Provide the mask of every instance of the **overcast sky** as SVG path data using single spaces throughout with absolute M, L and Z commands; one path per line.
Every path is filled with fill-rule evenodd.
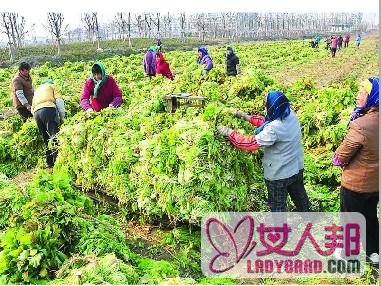
M 173 13 L 182 12 L 192 13 L 203 12 L 312 12 L 316 13 L 329 12 L 353 12 L 378 13 L 379 9 L 379 0 L 373 0 L 266 0 L 189 0 L 185 1 L 161 0 L 78 0 L 31 0 L 27 1 L 23 0 L 0 0 L 0 12 L 17 12 L 25 17 L 29 28 L 31 24 L 35 24 L 35 29 L 37 36 L 45 36 L 45 32 L 42 25 L 46 23 L 46 12 L 64 12 L 65 22 L 72 28 L 80 25 L 81 13 L 88 12 L 97 11 L 100 18 L 100 22 L 108 22 L 116 12 L 169 12 Z M 4 38 L 0 35 L 0 40 Z

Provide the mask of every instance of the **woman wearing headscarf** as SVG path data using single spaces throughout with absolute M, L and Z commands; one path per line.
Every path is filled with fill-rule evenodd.
M 264 156 L 262 160 L 264 171 L 264 176 L 268 191 L 268 200 L 272 212 L 283 212 L 287 211 L 287 195 L 289 194 L 296 207 L 297 211 L 304 212 L 309 211 L 310 205 L 304 186 L 303 179 L 304 157 L 303 153 L 301 129 L 296 114 L 291 110 L 289 101 L 283 93 L 278 91 L 273 91 L 268 93 L 265 102 L 267 115 L 264 117 L 255 115 L 251 116 L 243 112 L 239 111 L 234 112 L 235 115 L 249 122 L 253 125 L 257 127 L 254 135 L 249 136 L 240 134 L 236 131 L 224 126 L 220 126 L 216 129 L 220 135 L 226 136 L 231 143 L 238 148 L 250 151 L 254 151 L 260 148 L 264 149 Z
M 198 60 L 198 64 L 205 65 L 204 69 L 202 73 L 204 75 L 206 75 L 213 67 L 213 62 L 211 58 L 208 53 L 207 49 L 204 47 L 202 47 L 198 49 L 198 56 L 199 54 Z
M 150 79 L 156 75 L 156 54 L 158 49 L 157 46 L 152 46 L 148 48 L 146 54 L 144 55 L 143 64 L 144 70 L 146 74 Z
M 377 216 L 377 208 L 379 200 L 379 92 L 379 77 L 372 77 L 362 82 L 357 97 L 357 106 L 354 110 L 348 122 L 348 132 L 342 143 L 334 153 L 333 164 L 337 166 L 343 167 L 340 193 L 341 209 L 342 212 L 359 212 L 364 215 L 366 222 L 366 254 L 372 263 L 378 263 L 379 259 L 379 224 Z
M 162 43 L 160 39 L 161 38 L 158 38 L 156 43 L 157 49 L 160 53 L 162 50 Z
M 331 39 L 331 56 L 334 57 L 335 57 L 337 51 L 338 41 L 337 37 L 336 36 L 332 36 Z
M 88 111 L 99 111 L 104 108 L 111 107 L 118 108 L 122 103 L 122 95 L 121 91 L 112 76 L 106 74 L 104 65 L 100 62 L 96 62 L 92 67 L 92 73 L 90 77 L 85 82 L 83 91 L 81 99 L 81 105 L 83 110 Z
M 356 42 L 356 46 L 358 49 L 360 45 L 362 40 L 361 34 L 358 34 L 355 41 Z
M 227 75 L 230 76 L 235 76 L 238 74 L 240 74 L 240 69 L 239 60 L 238 58 L 231 47 L 227 47 L 226 56 L 226 67 Z
M 159 51 L 156 55 L 156 68 L 157 74 L 160 74 L 165 77 L 172 80 L 174 78 L 169 66 L 169 63 L 164 59 L 164 55 L 160 52 Z

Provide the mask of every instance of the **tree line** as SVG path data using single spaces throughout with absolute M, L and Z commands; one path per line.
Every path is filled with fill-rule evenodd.
M 52 42 L 57 46 L 57 54 L 60 55 L 60 48 L 63 42 L 92 41 L 97 43 L 97 48 L 101 49 L 101 39 L 117 39 L 128 42 L 128 47 L 132 47 L 131 38 L 136 37 L 149 38 L 153 37 L 176 38 L 185 39 L 189 37 L 196 37 L 203 41 L 210 39 L 227 39 L 237 41 L 241 39 L 261 40 L 266 39 L 291 39 L 311 36 L 315 34 L 323 34 L 365 31 L 376 27 L 364 21 L 364 13 L 324 13 L 320 14 L 314 13 L 204 13 L 192 14 L 180 13 L 176 14 L 164 13 L 143 13 L 135 14 L 128 12 L 116 12 L 109 23 L 100 23 L 98 12 L 82 13 L 81 18 L 82 27 L 70 27 L 65 21 L 65 16 L 61 13 L 49 12 L 44 27 L 52 38 Z M 3 12 L 0 16 L 0 32 L 7 36 L 10 59 L 13 60 L 15 50 L 23 45 L 27 34 L 25 17 L 17 13 Z

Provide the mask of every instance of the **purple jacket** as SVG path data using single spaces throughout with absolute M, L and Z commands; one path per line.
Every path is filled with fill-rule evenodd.
M 122 102 L 122 94 L 114 79 L 109 75 L 107 75 L 107 79 L 103 86 L 101 86 L 98 92 L 97 99 L 93 98 L 94 90 L 95 85 L 92 79 L 87 79 L 85 83 L 81 99 L 81 105 L 83 110 L 86 110 L 90 108 L 98 112 L 102 109 L 108 107 L 111 103 L 115 107 L 119 107 Z
M 333 48 L 337 48 L 338 43 L 338 39 L 337 38 L 333 38 L 331 43 L 331 47 Z
M 213 62 L 210 56 L 209 55 L 205 55 L 200 61 L 199 64 L 205 64 L 206 66 L 205 65 L 205 70 L 208 71 L 212 69 L 213 67 Z
M 156 58 L 155 60 L 156 55 L 155 52 L 151 51 L 149 51 L 145 54 L 144 58 L 143 63 L 145 73 L 149 76 L 155 76 L 156 74 Z

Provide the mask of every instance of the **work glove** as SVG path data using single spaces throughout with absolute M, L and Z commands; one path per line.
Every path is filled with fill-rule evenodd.
M 229 128 L 225 126 L 220 125 L 220 126 L 217 127 L 217 131 L 219 135 L 227 137 L 228 136 L 233 132 L 233 129 Z
M 110 109 L 111 108 L 115 108 L 116 107 L 112 104 L 109 104 Z
M 204 69 L 202 72 L 202 76 L 206 76 L 208 72 L 208 71 Z
M 85 111 L 88 112 L 92 112 L 95 111 L 91 108 L 89 108 Z

